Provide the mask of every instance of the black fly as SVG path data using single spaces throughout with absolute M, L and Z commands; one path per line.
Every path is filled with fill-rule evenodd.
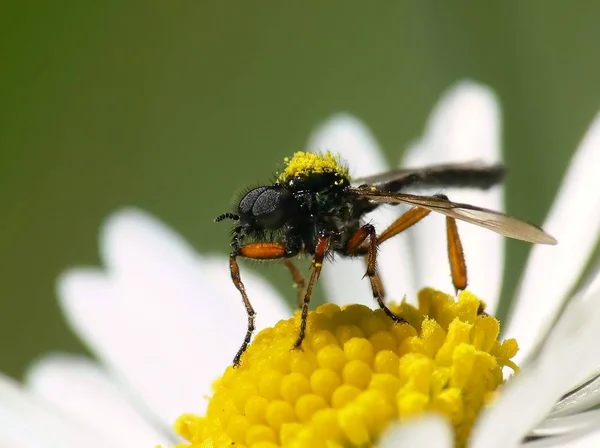
M 253 334 L 255 312 L 246 293 L 239 271 L 237 257 L 265 260 L 281 259 L 289 270 L 298 288 L 298 306 L 302 309 L 300 330 L 293 348 L 299 348 L 305 336 L 307 314 L 313 287 L 319 277 L 324 260 L 330 252 L 347 257 L 364 257 L 366 261 L 366 275 L 369 279 L 375 300 L 388 316 L 396 322 L 404 321 L 385 305 L 383 288 L 376 269 L 377 246 L 410 227 L 433 211 L 446 215 L 449 259 L 453 283 L 456 290 L 464 290 L 467 285 L 466 265 L 455 220 L 466 221 L 506 236 L 533 243 L 556 244 L 556 240 L 537 226 L 502 213 L 466 204 L 452 202 L 444 195 L 429 196 L 409 194 L 400 192 L 411 187 L 466 187 L 487 189 L 503 180 L 504 168 L 499 165 L 485 166 L 473 163 L 437 165 L 417 169 L 397 170 L 351 181 L 348 170 L 337 157 L 328 152 L 324 154 L 298 152 L 286 161 L 285 168 L 274 183 L 252 189 L 241 198 L 234 212 L 225 213 L 215 218 L 216 223 L 228 219 L 236 221 L 232 231 L 232 251 L 230 255 L 230 269 L 233 282 L 240 293 L 247 311 L 248 325 L 244 340 L 233 361 L 234 366 L 238 366 Z M 377 236 L 373 225 L 363 222 L 363 217 L 382 204 L 400 204 L 407 204 L 413 206 Z M 300 254 L 312 255 L 311 275 L 307 284 L 291 259 Z

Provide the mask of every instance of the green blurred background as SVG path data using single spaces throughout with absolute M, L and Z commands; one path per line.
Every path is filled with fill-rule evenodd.
M 541 223 L 571 155 L 600 106 L 599 3 L 535 1 L 459 2 L 377 2 L 320 2 L 114 1 L 97 2 L 5 1 L 0 8 L 0 293 L 0 369 L 19 377 L 30 360 L 48 350 L 83 351 L 61 317 L 54 295 L 55 277 L 68 266 L 98 264 L 97 231 L 106 215 L 122 205 L 136 205 L 162 218 L 202 251 L 228 251 L 226 229 L 212 225 L 212 218 L 226 208 L 234 192 L 247 184 L 267 179 L 283 156 L 304 146 L 311 129 L 335 112 L 348 111 L 362 118 L 372 129 L 392 161 L 397 161 L 407 144 L 420 135 L 429 111 L 443 90 L 465 76 L 492 86 L 502 102 L 505 154 L 510 173 L 507 189 L 508 211 Z M 509 297 L 526 256 L 527 244 L 509 243 L 505 297 Z M 286 295 L 291 296 L 286 272 L 271 269 L 264 271 Z M 243 154 L 251 162 L 237 163 Z

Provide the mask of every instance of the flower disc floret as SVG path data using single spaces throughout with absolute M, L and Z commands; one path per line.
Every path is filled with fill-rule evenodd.
M 328 303 L 309 313 L 307 334 L 302 350 L 289 350 L 297 336 L 300 320 L 299 314 L 259 333 L 248 349 L 239 368 L 228 367 L 222 377 L 216 381 L 206 416 L 182 415 L 175 424 L 176 431 L 189 442 L 180 445 L 193 448 L 226 447 L 234 446 L 242 448 L 374 446 L 384 428 L 393 422 L 402 422 L 428 412 L 443 414 L 454 427 L 457 446 L 464 446 L 476 416 L 503 382 L 503 367 L 517 368 L 510 359 L 516 354 L 518 344 L 513 340 L 498 342 L 499 323 L 494 317 L 478 313 L 481 301 L 469 292 L 461 292 L 456 298 L 432 289 L 424 289 L 419 294 L 419 307 L 404 303 L 390 308 L 408 322 L 395 325 L 382 310 L 373 310 L 361 305 L 350 305 L 342 308 Z

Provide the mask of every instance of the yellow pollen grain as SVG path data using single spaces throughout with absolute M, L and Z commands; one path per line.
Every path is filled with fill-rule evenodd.
M 333 393 L 331 401 L 332 407 L 337 409 L 345 407 L 349 403 L 353 401 L 361 392 L 359 388 L 349 384 L 343 384 L 336 389 Z
M 244 413 L 245 415 L 251 423 L 264 423 L 265 421 L 267 410 L 269 408 L 270 404 L 269 400 L 261 396 L 256 395 L 251 397 L 250 397 L 246 403 Z M 278 403 L 276 402 L 270 402 L 273 403 Z
M 290 403 L 294 404 L 302 396 L 306 394 L 310 391 L 310 383 L 308 378 L 299 373 L 291 373 L 284 377 L 281 382 L 280 389 L 281 396 Z
M 374 349 L 372 344 L 367 339 L 359 337 L 353 337 L 344 343 L 344 351 L 345 355 L 348 360 L 358 360 L 363 362 L 367 364 L 371 364 L 373 360 L 374 356 Z
M 344 351 L 337 345 L 332 344 L 324 347 L 318 351 L 317 356 L 317 361 L 319 366 L 337 372 L 341 372 L 343 368 L 346 363 L 346 357 Z
M 418 295 L 418 308 L 408 304 L 392 305 L 391 309 L 409 322 L 395 325 L 381 310 L 372 310 L 362 305 L 350 305 L 343 308 L 330 304 L 324 305 L 309 313 L 306 337 L 301 350 L 290 350 L 296 338 L 300 322 L 299 314 L 259 333 L 244 355 L 240 368 L 229 367 L 213 385 L 213 393 L 205 417 L 183 414 L 175 424 L 175 431 L 186 440 L 177 448 L 225 448 L 234 445 L 244 448 L 307 447 L 316 448 L 375 447 L 381 433 L 391 424 L 430 412 L 444 415 L 454 427 L 456 446 L 463 448 L 478 414 L 495 396 L 503 382 L 503 367 L 519 370 L 511 359 L 517 352 L 518 346 L 515 340 L 499 341 L 500 323 L 491 316 L 477 314 L 481 301 L 471 293 L 463 292 L 456 298 L 432 289 L 424 289 Z
M 340 159 L 329 151 L 321 154 L 317 153 L 298 151 L 290 158 L 284 158 L 285 166 L 278 179 L 280 182 L 284 183 L 294 178 L 303 177 L 312 174 L 331 173 L 336 175 L 340 178 L 336 183 L 337 186 L 350 180 L 348 168 L 344 167 Z
M 328 407 L 326 400 L 321 396 L 316 394 L 306 394 L 299 398 L 296 404 L 295 408 L 297 417 L 300 422 L 308 422 L 314 413 L 317 411 Z
M 395 350 L 398 342 L 394 335 L 387 331 L 378 331 L 372 334 L 368 339 L 372 346 L 375 353 L 378 353 L 385 350 L 391 351 Z
M 284 423 L 296 422 L 296 416 L 294 408 L 291 404 L 285 401 L 275 401 L 270 403 L 266 409 L 266 422 L 273 428 L 277 431 L 279 431 Z
M 397 354 L 392 350 L 387 350 L 383 349 L 385 350 L 378 351 L 375 357 L 374 362 L 374 372 L 381 373 L 388 373 L 394 375 L 398 375 L 399 358 Z
M 333 393 L 341 384 L 341 378 L 337 373 L 331 370 L 323 368 L 316 369 L 310 377 L 310 383 L 312 391 L 329 401 Z

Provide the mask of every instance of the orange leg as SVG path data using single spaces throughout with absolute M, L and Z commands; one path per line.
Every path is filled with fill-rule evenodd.
M 384 301 L 382 283 L 376 269 L 376 258 L 378 241 L 375 229 L 371 224 L 366 224 L 356 231 L 346 244 L 346 253 L 350 255 L 363 252 L 366 248 L 367 252 L 366 257 L 367 266 L 366 275 L 369 279 L 372 290 L 373 296 L 382 310 L 396 323 L 406 321 L 392 312 L 387 306 Z M 367 248 L 364 244 L 368 237 L 369 241 Z
M 457 293 L 462 290 L 466 289 L 468 281 L 467 276 L 467 270 L 461 241 L 458 232 L 456 221 L 454 218 L 446 217 L 446 224 L 448 247 L 448 256 L 453 284 Z
M 280 258 L 284 256 L 286 248 L 280 244 L 272 243 L 253 243 L 241 247 L 230 254 L 230 272 L 233 283 L 240 293 L 247 312 L 248 323 L 246 335 L 242 344 L 235 356 L 233 362 L 234 367 L 240 366 L 241 357 L 246 350 L 250 342 L 253 333 L 255 329 L 255 312 L 248 297 L 243 283 L 240 276 L 239 267 L 237 260 L 238 256 L 255 259 L 262 259 L 266 260 Z
M 370 279 L 372 289 L 373 293 L 375 290 L 378 291 L 379 295 L 383 301 L 386 296 L 385 290 L 383 284 L 383 283 L 379 274 L 376 269 L 374 274 Z M 368 258 L 369 256 L 368 254 L 364 256 L 365 262 L 367 266 L 369 262 Z M 375 285 L 375 289 L 373 287 L 373 281 Z M 374 296 L 376 299 L 375 295 Z M 378 302 L 379 304 L 379 299 Z
M 305 282 L 304 278 L 298 269 L 290 259 L 284 258 L 283 262 L 288 269 L 292 277 L 294 282 L 293 286 L 297 289 L 297 304 L 298 308 L 302 308 L 302 303 L 304 294 Z
M 431 212 L 429 210 L 418 207 L 413 207 L 403 214 L 379 235 L 377 239 L 377 245 L 378 245 L 404 231 L 424 218 Z
M 457 292 L 466 289 L 468 283 L 467 270 L 461 241 L 458 232 L 455 218 L 446 217 L 446 224 L 448 247 L 448 256 L 453 284 Z M 430 211 L 419 207 L 413 207 L 402 215 L 378 236 L 377 245 L 393 237 L 407 229 L 429 215 Z
M 320 275 L 324 258 L 329 248 L 330 236 L 328 232 L 321 232 L 317 237 L 315 246 L 315 250 L 312 262 L 312 270 L 302 303 L 301 310 L 301 323 L 298 337 L 293 346 L 294 350 L 300 348 L 305 337 L 308 311 L 313 288 Z

